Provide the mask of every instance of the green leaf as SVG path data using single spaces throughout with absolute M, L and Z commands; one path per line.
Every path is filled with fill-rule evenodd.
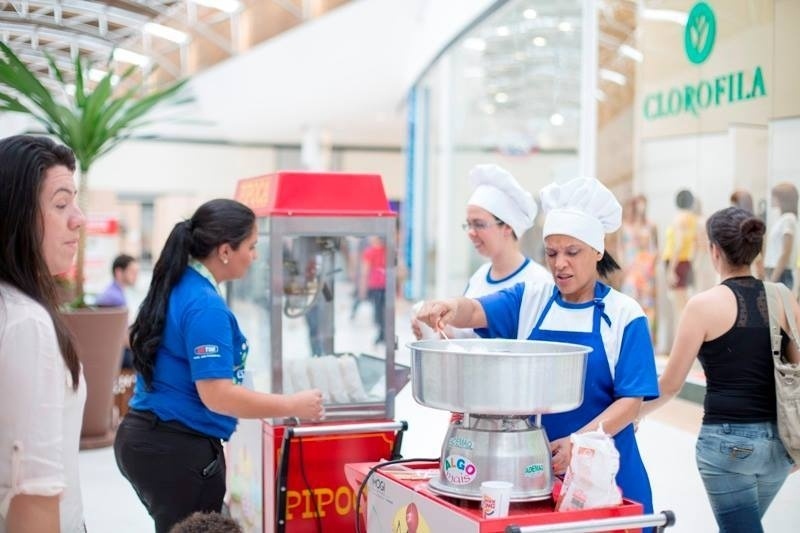
M 156 91 L 145 93 L 143 83 L 135 83 L 126 89 L 122 89 L 137 71 L 135 65 L 124 69 L 116 88 L 112 82 L 114 75 L 113 61 L 109 57 L 107 74 L 94 87 L 86 86 L 91 62 L 79 56 L 74 58 L 75 92 L 71 97 L 66 93 L 67 79 L 52 57 L 46 56 L 53 75 L 62 93 L 53 94 L 40 80 L 38 75 L 18 58 L 7 44 L 0 42 L 0 111 L 21 113 L 33 118 L 74 152 L 82 173 L 80 195 L 88 194 L 84 184 L 90 169 L 96 160 L 133 135 L 138 128 L 157 121 L 174 119 L 148 118 L 153 109 L 160 106 L 181 106 L 194 100 L 184 93 L 188 80 L 182 80 Z M 77 283 L 77 297 L 82 298 L 82 283 Z M 83 265 L 79 264 L 77 278 L 82 279 Z

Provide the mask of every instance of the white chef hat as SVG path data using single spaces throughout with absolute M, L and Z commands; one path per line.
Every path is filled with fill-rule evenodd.
M 540 195 L 543 211 L 546 216 L 543 228 L 543 238 L 556 234 L 572 236 L 586 243 L 599 252 L 604 253 L 604 234 L 616 231 L 621 225 L 622 208 L 612 192 L 595 178 L 577 178 L 562 184 L 552 183 L 541 190 Z
M 532 226 L 537 213 L 536 204 L 531 194 L 522 188 L 514 177 L 506 170 L 495 164 L 482 164 L 474 167 L 469 174 L 469 179 L 476 188 L 468 201 L 468 205 L 474 205 L 483 208 L 510 226 L 518 239 Z

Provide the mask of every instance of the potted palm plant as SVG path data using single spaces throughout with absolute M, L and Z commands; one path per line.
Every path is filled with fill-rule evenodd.
M 192 100 L 182 92 L 188 80 L 182 80 L 153 91 L 145 91 L 145 81 L 133 81 L 138 67 L 132 66 L 117 76 L 110 59 L 106 74 L 93 86 L 90 81 L 89 72 L 92 65 L 89 60 L 76 55 L 74 62 L 74 80 L 68 79 L 52 57 L 47 56 L 52 76 L 50 87 L 4 43 L 0 42 L 0 111 L 20 113 L 30 116 L 75 153 L 79 169 L 78 199 L 83 211 L 87 211 L 89 175 L 92 165 L 101 157 L 142 127 L 153 122 L 151 113 L 156 107 L 183 104 Z M 80 235 L 74 282 L 75 301 L 64 317 L 72 332 L 87 382 L 87 398 L 80 445 L 85 448 L 107 445 L 113 441 L 114 425 L 112 413 L 113 385 L 120 368 L 123 341 L 127 331 L 127 309 L 86 309 L 84 302 L 84 264 L 86 236 L 84 226 Z

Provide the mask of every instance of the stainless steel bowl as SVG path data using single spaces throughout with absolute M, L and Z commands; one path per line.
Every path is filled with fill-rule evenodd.
M 496 339 L 454 339 L 450 340 L 424 340 L 410 343 L 412 384 L 413 396 L 418 403 L 430 407 L 459 412 L 506 415 L 543 414 L 569 411 L 582 404 L 587 355 L 592 348 L 574 344 L 538 341 Z

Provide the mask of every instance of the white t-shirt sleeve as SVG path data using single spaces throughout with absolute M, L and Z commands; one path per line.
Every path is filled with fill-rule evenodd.
M 63 362 L 52 322 L 44 310 L 38 309 L 26 317 L 10 319 L 0 335 L 0 403 L 3 407 L 0 414 L 0 444 L 3 455 L 0 459 L 0 514 L 5 516 L 12 497 L 20 493 L 45 496 L 58 495 L 66 487 L 63 454 L 63 417 L 67 380 L 66 368 Z

